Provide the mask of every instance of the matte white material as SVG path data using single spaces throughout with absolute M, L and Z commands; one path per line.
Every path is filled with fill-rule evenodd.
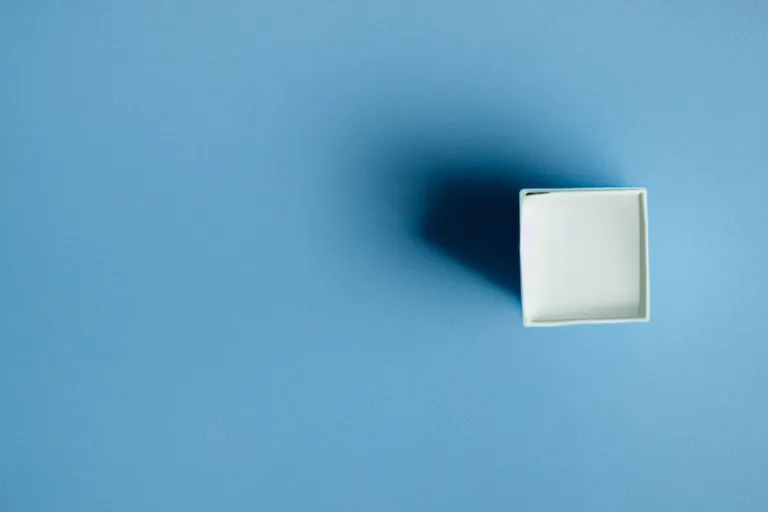
M 521 192 L 521 238 L 520 243 L 523 315 L 525 326 L 634 321 L 647 321 L 649 317 L 649 295 L 645 189 L 549 189 L 545 190 L 525 190 Z

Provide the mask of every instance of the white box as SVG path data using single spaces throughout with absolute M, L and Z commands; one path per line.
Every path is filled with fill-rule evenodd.
M 588 323 L 601 323 L 649 321 L 650 300 L 646 189 L 637 188 L 584 188 L 580 189 L 525 189 L 520 192 L 520 234 L 521 296 L 524 326 L 549 326 Z

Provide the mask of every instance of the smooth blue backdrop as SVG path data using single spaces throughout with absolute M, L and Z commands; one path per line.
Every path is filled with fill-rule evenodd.
M 326 511 L 693 510 L 764 511 L 768 509 L 768 271 L 768 4 L 759 0 L 538 1 L 426 0 L 347 1 L 5 0 L 0 3 L 0 508 L 4 511 Z M 427 158 L 531 158 L 566 175 L 591 172 L 649 190 L 652 300 L 651 324 L 525 330 L 514 297 L 413 236 L 410 217 L 419 200 L 407 177 L 415 153 Z

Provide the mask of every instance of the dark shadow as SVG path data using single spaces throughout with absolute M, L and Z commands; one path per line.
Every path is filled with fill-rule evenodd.
M 417 201 L 409 227 L 418 240 L 510 294 L 520 302 L 520 269 L 519 238 L 520 234 L 519 193 L 524 188 L 541 188 L 592 187 L 617 185 L 601 178 L 583 173 L 551 168 L 532 161 L 508 161 L 484 159 L 474 157 L 462 159 L 455 156 L 449 159 L 426 159 L 416 172 L 417 182 L 410 185 L 418 187 Z

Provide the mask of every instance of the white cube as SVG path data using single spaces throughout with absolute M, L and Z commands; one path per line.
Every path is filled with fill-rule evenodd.
M 525 326 L 548 326 L 589 323 L 648 321 L 650 312 L 646 190 L 638 188 L 612 188 L 586 189 L 525 189 L 520 192 L 520 230 L 521 298 Z

